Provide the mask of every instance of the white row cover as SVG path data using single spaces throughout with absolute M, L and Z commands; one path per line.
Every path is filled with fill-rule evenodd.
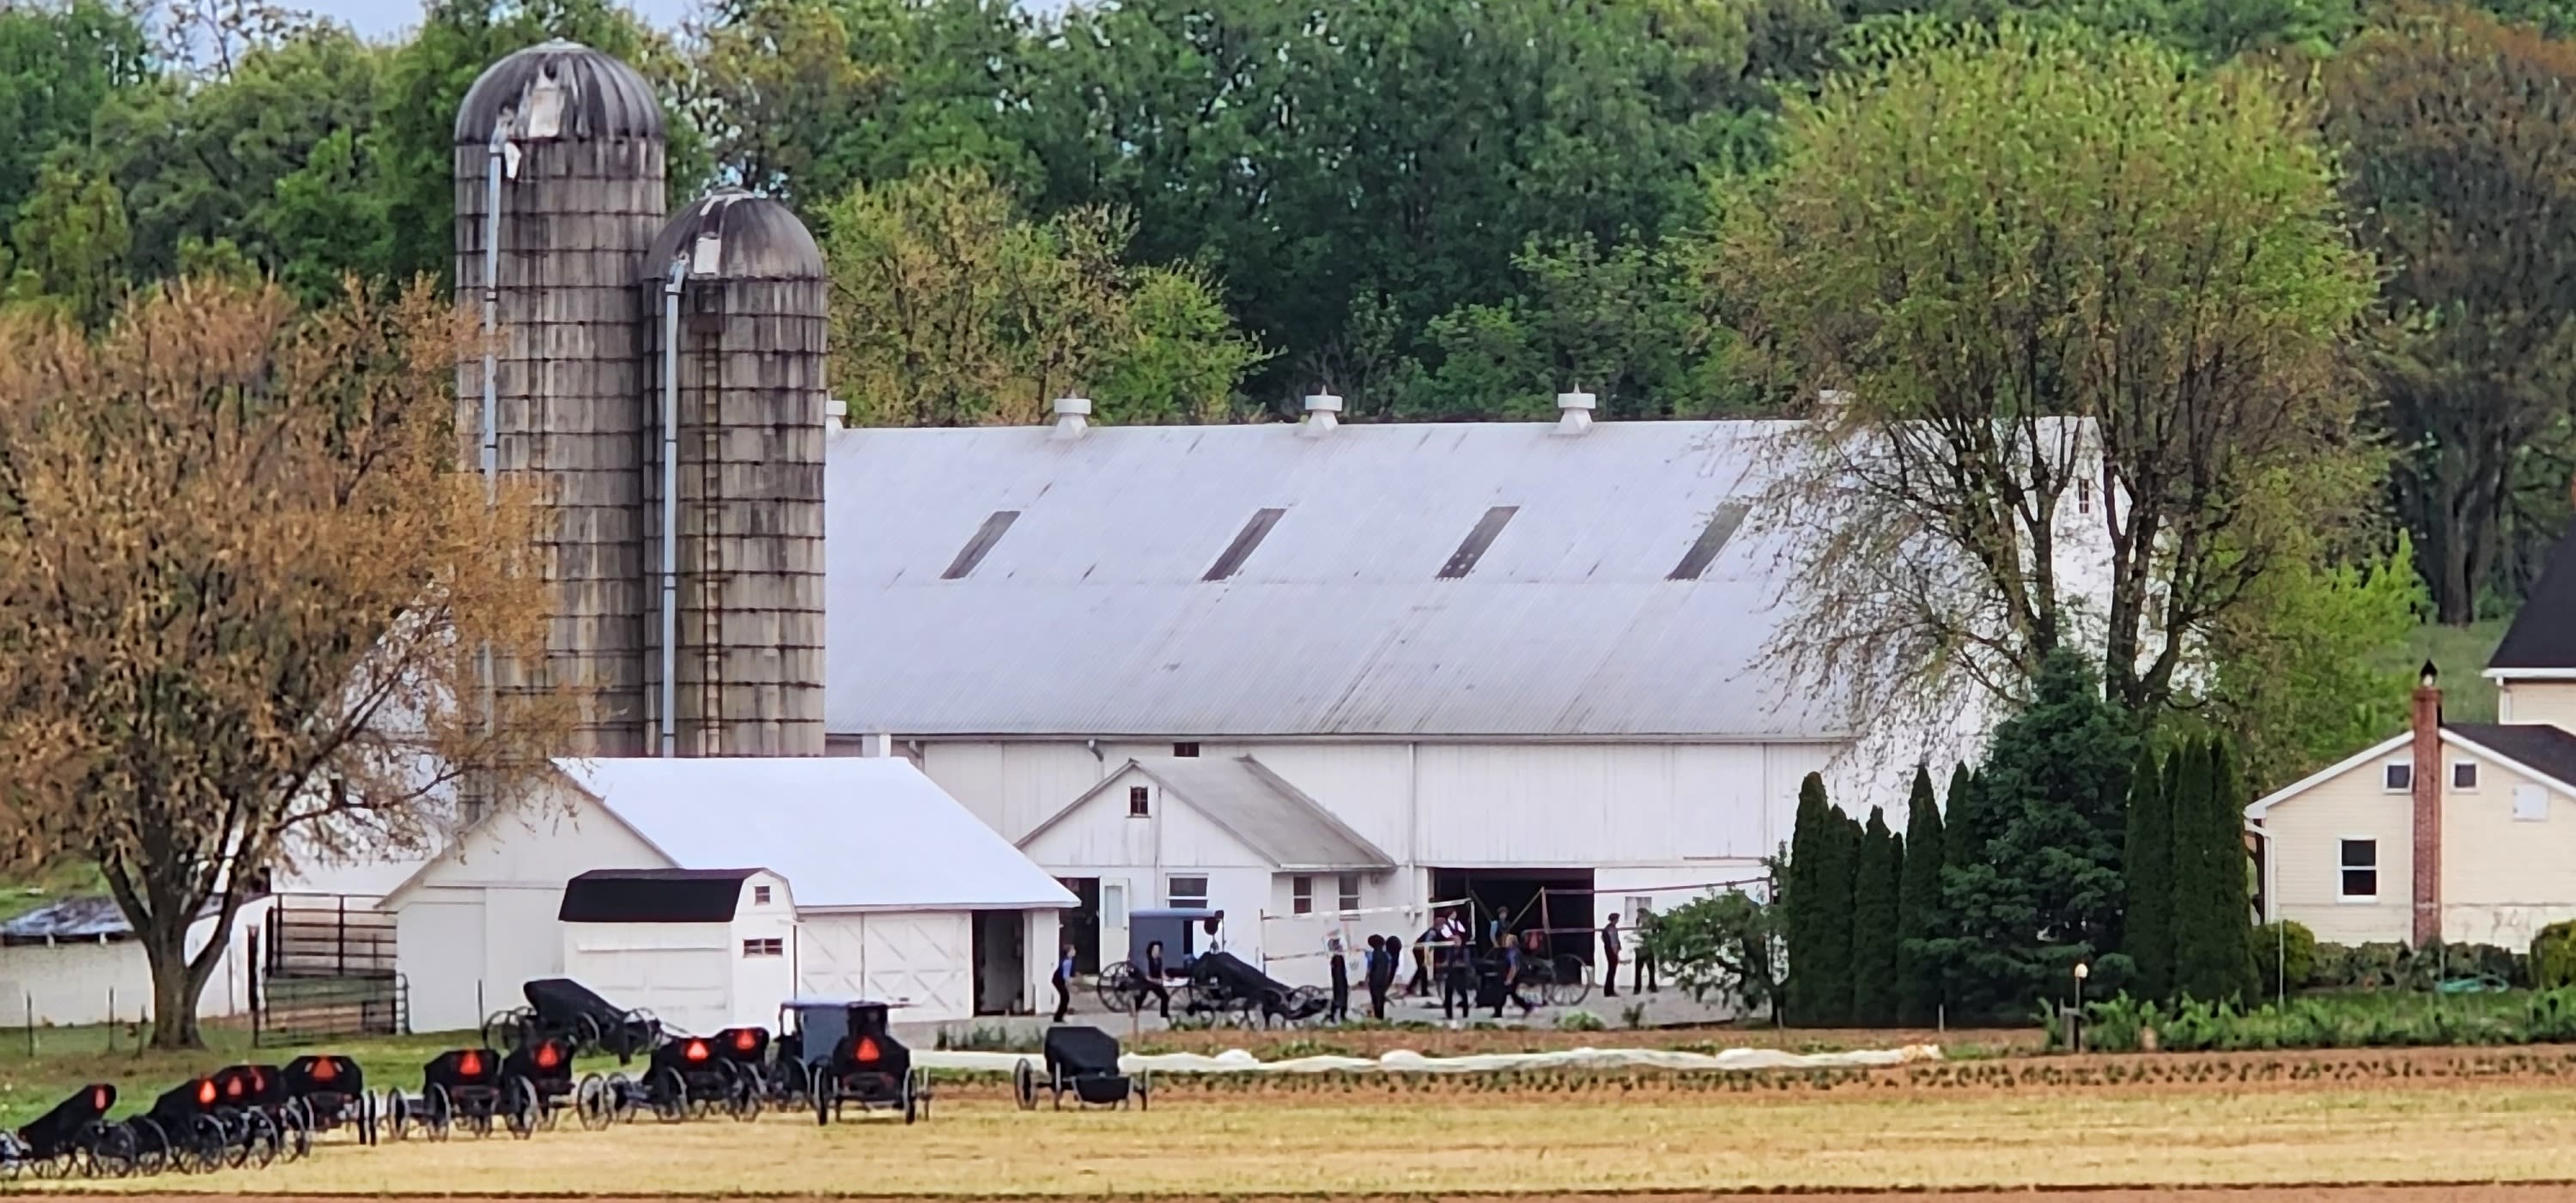
M 1244 1049 L 1231 1050 L 1212 1056 L 1194 1053 L 1126 1054 L 1119 1059 L 1122 1072 L 1149 1070 L 1162 1073 L 1322 1073 L 1326 1072 L 1481 1073 L 1543 1069 L 1603 1070 L 1636 1069 L 1711 1072 L 1741 1072 L 1854 1067 L 1873 1068 L 1944 1059 L 1937 1045 L 1912 1045 L 1895 1049 L 1803 1054 L 1773 1049 L 1732 1048 L 1713 1054 L 1654 1049 L 1581 1049 L 1528 1053 L 1433 1057 L 1407 1050 L 1392 1050 L 1378 1057 L 1314 1056 L 1265 1063 Z M 913 1064 L 926 1068 L 1007 1073 L 1023 1061 L 1036 1062 L 1034 1055 L 963 1051 L 915 1052 Z

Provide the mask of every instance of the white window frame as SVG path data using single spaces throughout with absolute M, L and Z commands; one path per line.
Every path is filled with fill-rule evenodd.
M 2380 899 L 2384 883 L 2380 880 L 2386 869 L 2378 855 L 2380 840 L 2375 836 L 2362 836 L 2354 835 L 2337 837 L 2337 886 L 2339 902 L 2357 904 L 2376 904 Z M 2366 870 L 2372 874 L 2373 892 L 2367 895 L 2358 895 L 2347 892 L 2347 874 Z M 2366 866 L 2348 864 L 2349 844 L 2367 844 L 2371 850 L 2371 863 Z
M 2411 759 L 2383 762 L 2381 791 L 2388 794 L 2405 794 L 2412 792 L 2414 767 Z M 2392 782 L 2391 778 L 2397 771 L 2403 771 L 2406 779 L 2402 782 Z
M 784 955 L 784 941 L 780 938 L 754 938 L 742 940 L 742 957 L 747 958 L 758 958 L 779 957 Z
M 1343 873 L 1336 876 L 1337 898 L 1337 912 L 1344 914 L 1354 914 L 1360 910 L 1363 902 L 1363 887 L 1361 875 L 1354 873 Z
M 1292 914 L 1301 916 L 1312 914 L 1314 909 L 1313 878 L 1309 875 L 1291 875 L 1291 904 Z
M 1140 784 L 1130 786 L 1128 792 L 1128 818 L 1150 818 L 1151 808 L 1151 789 L 1147 786 Z
M 1166 880 L 1165 905 L 1172 909 L 1209 909 L 1209 878 L 1203 874 L 1170 875 Z M 1193 893 L 1181 890 L 1178 885 L 1184 882 L 1197 882 L 1197 891 Z
M 2451 791 L 2455 793 L 2474 793 L 2478 791 L 2483 775 L 2478 761 L 2467 759 L 2458 759 L 2451 763 L 2449 782 Z M 2464 769 L 2467 775 L 2467 782 L 2463 784 L 2461 778 Z
M 772 888 L 766 884 L 756 884 L 753 888 L 754 896 L 754 905 L 769 905 L 772 901 Z
M 2513 800 L 2513 819 L 2518 822 L 2545 822 L 2549 818 L 2550 792 L 2546 787 L 2535 783 L 2524 783 L 2516 785 Z

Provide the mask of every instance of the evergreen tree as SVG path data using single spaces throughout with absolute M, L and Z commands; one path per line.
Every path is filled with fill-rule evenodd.
M 1794 848 L 1790 891 L 1793 939 L 1790 950 L 1793 1021 L 1806 1026 L 1831 1026 L 1848 1022 L 1852 998 L 1853 878 L 1859 851 L 1858 827 L 1829 801 L 1820 775 L 1811 773 L 1802 784 L 1797 838 L 1805 848 Z M 1801 861 L 1808 867 L 1801 872 L 1795 868 Z
M 1911 1027 L 1929 1026 L 1940 1016 L 1943 996 L 1939 957 L 1924 944 L 1940 930 L 1940 881 L 1947 850 L 1943 821 L 1927 767 L 1919 766 L 1911 796 L 1900 870 L 1897 1017 L 1900 1024 Z
M 2230 744 L 2224 735 L 2212 737 L 2208 755 L 2212 806 L 2208 816 L 2208 835 L 2214 867 L 2210 880 L 2213 904 L 2215 967 L 2223 981 L 2232 980 L 2236 984 L 2231 996 L 2251 1002 L 2263 996 L 2253 950 L 2252 867 L 2246 844 L 2244 809 L 2248 802 L 2245 783 Z
M 2160 1000 L 2170 992 L 2173 966 L 2174 846 L 2175 815 L 2168 804 L 2163 773 L 2152 750 L 2142 751 L 2132 777 L 2127 809 L 2124 855 L 2125 899 L 2124 948 L 2135 965 L 2134 995 Z
M 1829 855 L 1828 845 L 1836 829 L 1836 817 L 1826 798 L 1820 774 L 1810 773 L 1802 783 L 1787 868 L 1784 939 L 1787 948 L 1789 1013 L 1794 1022 L 1807 1025 L 1820 1010 L 1818 972 L 1826 956 L 1819 946 L 1819 913 L 1825 894 L 1818 881 Z
M 1851 1018 L 1858 1025 L 1884 1027 L 1895 1022 L 1901 850 L 1898 837 L 1888 828 L 1881 808 L 1872 807 L 1859 842 L 1854 878 Z
M 2173 990 L 2176 995 L 2203 1001 L 2218 1001 L 2239 996 L 2246 975 L 2229 970 L 2221 876 L 2229 868 L 2211 839 L 2211 815 L 2218 808 L 2210 742 L 2196 737 L 2176 752 L 2182 768 L 2171 775 L 2177 786 L 2169 801 L 2174 820 L 2174 856 L 2172 921 L 2174 934 Z

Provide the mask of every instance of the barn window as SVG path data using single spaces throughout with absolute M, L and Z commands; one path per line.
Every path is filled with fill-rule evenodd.
M 1360 875 L 1355 874 L 1340 874 L 1337 878 L 1337 910 L 1346 913 L 1355 912 L 1360 909 L 1361 901 Z
M 1296 915 L 1306 915 L 1313 913 L 1313 879 L 1309 876 L 1300 875 L 1292 877 L 1292 913 Z
M 1200 745 L 1195 742 L 1176 742 L 1173 746 L 1172 755 L 1176 758 L 1195 758 L 1200 756 Z
M 1205 909 L 1208 902 L 1208 878 L 1204 876 L 1175 876 L 1167 879 L 1166 905 L 1175 909 Z
M 2383 788 L 2385 792 L 2402 793 L 2410 791 L 2412 787 L 2412 765 L 2408 761 L 2389 762 L 2383 766 Z
M 1150 793 L 1148 787 L 1140 785 L 1130 787 L 1128 794 L 1129 812 L 1130 817 L 1147 817 L 1150 812 Z
M 2378 893 L 2378 869 L 2376 861 L 2376 839 L 2347 839 L 2340 840 L 2340 895 L 2345 900 L 2363 901 L 2376 900 Z
M 942 580 L 954 580 L 964 578 L 973 571 L 1020 515 L 1020 510 L 1000 510 L 991 514 L 959 552 L 951 564 L 941 575 Z
M 1518 506 L 1493 506 L 1488 510 L 1437 574 L 1438 579 L 1449 580 L 1466 578 L 1518 510 Z
M 783 939 L 777 938 L 747 939 L 742 942 L 743 956 L 748 958 L 784 956 Z
M 754 885 L 754 905 L 769 905 L 772 899 L 771 887 L 767 885 Z

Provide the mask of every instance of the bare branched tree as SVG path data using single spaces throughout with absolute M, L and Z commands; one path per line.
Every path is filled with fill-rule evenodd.
M 455 471 L 450 390 L 460 336 L 449 308 L 424 286 L 383 307 L 352 286 L 344 303 L 304 316 L 278 291 L 181 282 L 142 298 L 100 338 L 32 317 L 0 321 L 0 777 L 10 795 L 0 814 L 0 849 L 22 864 L 94 859 L 139 938 L 154 977 L 154 1044 L 195 1046 L 197 1000 L 260 876 L 292 854 L 327 858 L 430 847 L 462 776 L 476 773 L 510 796 L 538 778 L 569 714 L 554 698 L 533 697 L 489 727 L 473 700 L 477 649 L 483 640 L 527 658 L 542 654 L 546 588 L 527 564 L 536 514 L 515 491 L 488 505 L 479 479 Z M 191 954 L 189 928 L 211 918 L 212 938 Z

